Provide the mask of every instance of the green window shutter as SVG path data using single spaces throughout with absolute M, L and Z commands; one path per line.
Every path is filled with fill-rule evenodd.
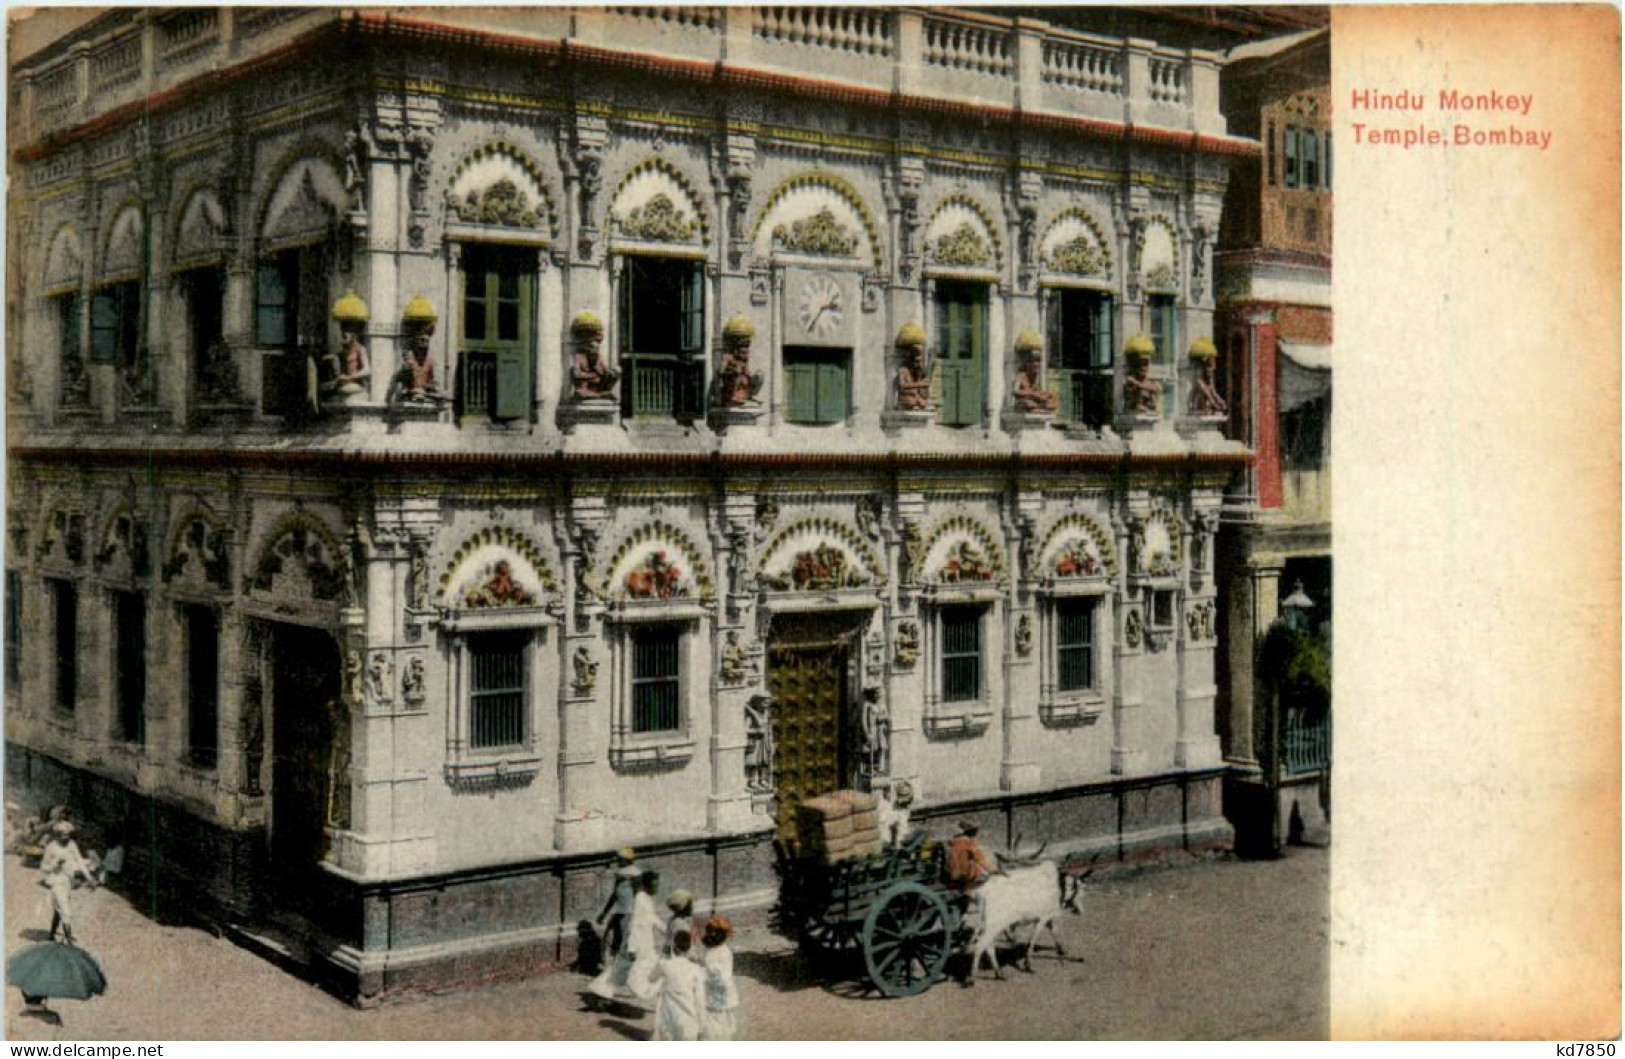
M 702 262 L 693 262 L 685 277 L 681 290 L 680 306 L 681 322 L 681 351 L 690 354 L 699 352 L 704 344 L 704 267 Z
M 826 423 L 843 421 L 848 415 L 848 386 L 846 365 L 838 359 L 816 364 L 818 420 Z
M 94 363 L 113 363 L 117 358 L 119 334 L 119 317 L 118 298 L 115 288 L 94 293 L 92 303 L 91 357 Z
M 78 358 L 81 352 L 81 323 L 79 311 L 80 304 L 78 295 L 72 293 L 59 296 L 56 300 L 58 307 L 60 347 L 62 357 L 64 361 Z
M 272 260 L 259 263 L 256 279 L 256 343 L 262 347 L 283 348 L 288 345 L 288 292 L 284 274 L 279 261 Z
M 1094 305 L 1092 366 L 1099 368 L 1109 368 L 1113 366 L 1115 353 L 1113 300 L 1110 295 L 1098 295 Z
M 787 362 L 785 366 L 789 408 L 788 417 L 793 422 L 809 422 L 815 419 L 817 412 L 817 390 L 816 365 L 805 362 Z
M 492 414 L 494 418 L 503 419 L 523 418 L 529 411 L 528 391 L 529 377 L 527 360 L 524 349 L 511 347 L 496 349 L 495 399 Z
M 975 300 L 968 307 L 968 370 L 961 384 L 960 422 L 967 424 L 979 423 L 983 416 L 986 355 L 986 300 Z

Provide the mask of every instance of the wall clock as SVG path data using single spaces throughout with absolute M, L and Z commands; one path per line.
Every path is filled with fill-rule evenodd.
M 804 280 L 796 297 L 796 318 L 805 336 L 820 339 L 828 338 L 841 328 L 847 308 L 845 295 L 841 286 L 834 277 L 826 273 L 814 273 Z

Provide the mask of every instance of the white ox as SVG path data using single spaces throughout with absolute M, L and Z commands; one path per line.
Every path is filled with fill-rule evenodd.
M 1041 930 L 1048 930 L 1059 954 L 1065 955 L 1054 929 L 1054 920 L 1064 911 L 1080 915 L 1081 877 L 1064 872 L 1055 861 L 1045 860 L 1029 866 L 1011 868 L 990 877 L 976 892 L 982 910 L 982 923 L 972 943 L 973 958 L 968 980 L 973 980 L 984 956 L 991 956 L 996 979 L 1003 976 L 994 950 L 999 936 L 1019 926 L 1032 925 L 1023 960 L 1023 968 L 1031 971 L 1031 953 Z

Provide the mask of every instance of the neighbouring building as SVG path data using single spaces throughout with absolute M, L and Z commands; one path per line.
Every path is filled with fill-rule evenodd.
M 1333 155 L 1329 30 L 1322 28 L 1278 39 L 1241 45 L 1229 52 L 1222 77 L 1224 112 L 1231 132 L 1260 140 L 1264 151 L 1232 169 L 1216 255 L 1219 310 L 1214 334 L 1224 349 L 1221 389 L 1230 401 L 1229 436 L 1251 448 L 1257 458 L 1226 498 L 1218 549 L 1221 600 L 1220 715 L 1227 761 L 1234 767 L 1226 789 L 1227 812 L 1237 828 L 1237 849 L 1269 853 L 1293 838 L 1325 839 L 1330 819 L 1331 716 L 1328 686 L 1332 611 L 1330 438 L 1333 325 L 1331 290 Z M 1298 663 L 1276 657 L 1274 669 L 1292 664 L 1293 678 L 1271 670 L 1267 642 L 1272 628 L 1289 617 L 1301 624 Z
M 1227 486 L 1274 430 L 1225 439 L 1224 386 L 1265 387 L 1264 378 L 1222 378 L 1266 325 L 1214 332 L 1214 255 L 1229 166 L 1258 164 L 1258 142 L 1226 132 L 1217 52 L 966 10 L 688 7 L 376 10 L 223 7 L 108 11 L 14 61 L 11 102 L 6 742 L 12 782 L 126 827 L 133 878 L 164 899 L 285 950 L 361 1001 L 555 960 L 609 892 L 613 849 L 626 844 L 707 908 L 766 908 L 774 896 L 773 847 L 799 798 L 845 786 L 916 789 L 919 819 L 973 817 L 987 836 L 1107 859 L 1230 843 L 1221 797 L 1216 540 Z M 1330 335 L 1282 327 L 1268 361 L 1311 362 Z

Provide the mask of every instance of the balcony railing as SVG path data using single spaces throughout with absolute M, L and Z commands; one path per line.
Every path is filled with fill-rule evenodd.
M 1282 748 L 1282 763 L 1285 774 L 1293 775 L 1325 769 L 1331 764 L 1331 731 L 1329 710 L 1321 708 L 1287 707 L 1283 709 Z
M 553 12 L 537 11 L 533 30 L 542 37 L 552 31 L 597 48 L 726 64 L 729 68 L 766 71 L 887 92 L 1143 125 L 1222 135 L 1225 123 L 1218 109 L 1218 55 L 1156 46 L 1152 41 L 1112 38 L 1053 27 L 1040 21 L 946 9 L 790 6 L 728 7 L 651 5 L 571 9 L 567 23 Z M 293 28 L 350 17 L 339 9 L 235 8 L 229 20 L 216 7 L 170 13 L 139 24 L 99 21 L 86 50 L 61 52 L 35 69 L 20 63 L 23 76 L 33 76 L 32 135 L 39 136 L 128 102 L 107 88 L 146 79 L 149 91 L 162 92 L 194 76 L 199 61 L 237 62 L 285 42 Z M 448 9 L 424 14 L 477 32 L 483 23 L 476 9 Z M 156 69 L 141 70 L 141 54 L 155 56 Z M 515 19 L 508 17 L 498 28 L 511 34 Z M 83 78 L 80 63 L 94 64 Z

